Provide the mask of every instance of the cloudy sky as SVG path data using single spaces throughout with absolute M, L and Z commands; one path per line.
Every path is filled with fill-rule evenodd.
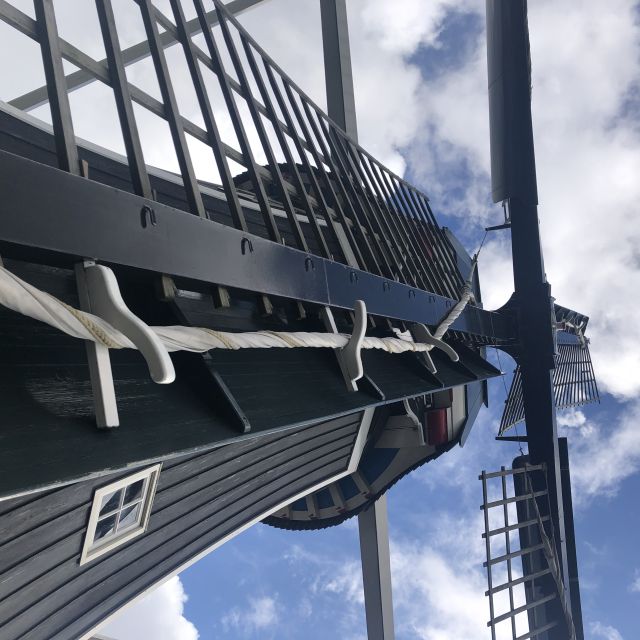
M 638 219 L 640 160 L 640 8 L 632 0 L 532 0 L 529 13 L 533 70 L 533 105 L 541 222 L 547 273 L 558 302 L 591 316 L 589 333 L 603 404 L 560 415 L 560 424 L 570 441 L 584 618 L 589 639 L 634 640 L 640 627 L 640 556 L 638 552 L 640 469 L 640 223 Z M 439 220 L 453 229 L 473 252 L 485 225 L 500 223 L 502 211 L 490 201 L 484 2 L 478 0 L 348 0 L 360 142 L 377 157 L 428 193 Z M 365 629 L 356 525 L 352 522 L 319 533 L 288 533 L 258 525 L 170 581 L 108 625 L 101 633 L 117 639 L 208 640 L 216 638 L 365 638 Z M 491 407 L 482 413 L 467 444 L 405 478 L 388 495 L 397 638 L 404 640 L 484 640 L 488 637 L 477 472 L 509 463 L 518 450 L 493 440 L 506 390 L 500 379 L 491 383 Z M 318 0 L 271 0 L 242 16 L 241 21 L 283 67 L 319 104 L 324 104 Z M 490 235 L 479 264 L 485 305 L 493 309 L 505 302 L 512 288 L 508 233 Z M 97 85 L 73 94 L 74 122 L 79 135 L 119 150 L 114 111 L 107 111 Z M 56 0 L 63 35 L 86 48 L 91 45 L 76 26 L 94 20 L 91 4 Z M 172 161 L 159 133 L 163 125 L 149 121 L 142 132 L 148 161 L 172 168 Z M 37 79 L 19 77 L 9 69 L 3 85 L 12 87 L 10 98 L 38 85 Z M 130 70 L 130 77 L 156 95 L 151 69 L 143 62 Z M 133 20 L 120 24 L 126 46 L 140 40 L 140 25 Z M 113 2 L 123 17 L 132 12 L 130 0 Z M 201 162 L 198 170 L 210 179 L 210 163 Z M 509 372 L 513 365 L 502 355 L 502 368 Z M 47 120 L 46 106 L 35 113 Z M 102 57 L 97 39 L 95 57 Z

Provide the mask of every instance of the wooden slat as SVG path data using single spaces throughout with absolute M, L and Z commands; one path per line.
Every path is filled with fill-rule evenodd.
M 165 114 L 170 128 L 175 150 L 183 181 L 187 199 L 191 212 L 202 217 L 206 217 L 205 211 L 186 140 L 175 95 L 173 89 L 163 47 L 160 45 L 157 23 L 155 17 L 155 10 L 150 0 L 139 0 L 138 4 L 142 15 L 159 86 L 164 104 Z
M 66 575 L 61 577 L 58 573 L 32 582 L 19 592 L 21 607 L 32 599 L 37 599 L 38 605 L 20 613 L 0 631 L 12 635 L 30 632 L 29 638 L 49 637 L 53 629 L 60 629 L 60 633 L 75 634 L 73 626 L 63 632 L 63 627 L 77 619 L 79 624 L 87 624 L 84 614 L 89 612 L 87 617 L 104 614 L 103 602 L 123 601 L 132 595 L 122 593 L 122 586 L 142 588 L 157 575 L 157 568 L 182 562 L 193 554 L 195 547 L 207 546 L 220 537 L 222 530 L 228 530 L 249 519 L 270 500 L 277 501 L 297 488 L 298 483 L 310 483 L 346 464 L 357 429 L 356 422 L 350 427 L 322 431 L 323 426 L 306 428 L 310 438 L 293 447 L 286 448 L 254 465 L 242 460 L 235 463 L 236 472 L 227 464 L 226 479 L 215 480 L 213 473 L 203 478 L 200 490 L 197 477 L 160 492 L 156 502 L 149 533 L 110 555 L 81 569 L 71 559 L 64 564 Z M 74 546 L 79 549 L 82 530 Z M 258 445 L 254 451 L 260 455 L 262 449 Z M 167 504 L 163 494 L 172 497 Z M 213 460 L 218 452 L 212 452 Z
M 136 122 L 130 93 L 119 42 L 111 0 L 96 0 L 96 5 L 108 62 L 110 76 L 119 118 L 130 171 L 135 193 L 147 198 L 152 198 L 152 193 Z
M 220 175 L 224 191 L 235 227 L 247 231 L 247 224 L 238 197 L 229 166 L 220 134 L 208 96 L 201 70 L 194 53 L 194 46 L 190 37 L 181 2 L 180 0 L 170 0 L 177 26 L 179 39 L 182 45 L 208 135 L 209 143 L 215 158 Z
M 69 101 L 66 86 L 53 4 L 53 0 L 39 0 L 34 3 L 38 33 L 46 79 L 59 166 L 59 168 L 76 175 L 81 175 Z

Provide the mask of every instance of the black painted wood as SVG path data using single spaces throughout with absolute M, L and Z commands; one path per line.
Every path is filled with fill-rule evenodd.
M 252 440 L 227 445 L 203 454 L 193 454 L 175 459 L 162 471 L 147 533 L 89 564 L 80 566 L 78 562 L 94 490 L 122 476 L 123 472 L 65 487 L 30 500 L 15 499 L 2 504 L 4 511 L 0 519 L 4 531 L 15 531 L 11 539 L 0 538 L 0 636 L 4 639 L 76 638 L 93 628 L 109 614 L 199 553 L 284 500 L 347 467 L 362 415 L 358 413 L 283 433 L 264 435 Z
M 109 431 L 96 430 L 86 356 L 83 343 L 45 325 L 0 307 L 0 399 L 3 409 L 3 427 L 0 431 L 0 496 L 6 496 L 79 479 L 90 474 L 103 474 L 126 465 L 139 464 L 182 454 L 202 452 L 238 438 L 240 434 L 198 354 L 173 354 L 178 377 L 172 385 L 156 385 L 151 381 L 145 364 L 139 353 L 130 350 L 112 351 L 111 356 L 122 427 Z M 275 350 L 261 350 L 262 354 L 229 362 L 227 366 L 243 406 L 251 417 L 253 433 L 246 436 L 345 414 L 379 402 L 379 398 L 360 393 L 351 398 L 347 393 L 333 353 L 328 353 L 301 381 L 310 386 L 295 403 L 288 397 L 290 380 L 294 375 L 281 370 L 286 364 Z M 20 277 L 72 305 L 77 306 L 75 281 L 71 271 L 12 261 L 6 265 Z M 151 314 L 142 302 L 140 289 L 124 290 L 125 299 L 149 324 L 173 324 L 175 319 Z M 304 368 L 304 354 L 299 349 L 294 353 L 297 364 L 291 365 L 296 373 Z M 317 393 L 317 380 L 327 381 L 329 392 L 323 400 Z M 247 378 L 263 390 L 246 388 Z M 273 395 L 281 405 L 262 399 Z M 255 377 L 254 371 L 262 371 L 265 377 Z M 309 407 L 303 406 L 309 397 Z

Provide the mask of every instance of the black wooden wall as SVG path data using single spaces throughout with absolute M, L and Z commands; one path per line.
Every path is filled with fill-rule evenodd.
M 273 433 L 218 448 L 208 452 L 173 459 L 163 465 L 147 533 L 81 567 L 79 561 L 94 490 L 128 474 L 118 473 L 35 495 L 0 502 L 0 636 L 1 640 L 30 639 L 76 640 L 128 601 L 236 529 L 265 513 L 269 508 L 347 468 L 363 413 L 356 413 L 284 433 Z

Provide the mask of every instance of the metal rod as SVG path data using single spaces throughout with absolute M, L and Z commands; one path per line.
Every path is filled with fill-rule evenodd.
M 111 0 L 96 0 L 96 6 L 108 62 L 109 71 L 125 147 L 134 190 L 137 194 L 147 198 L 152 198 L 150 182 L 145 163 L 135 117 L 128 83 L 123 63 Z
M 321 131 L 319 121 L 314 117 L 314 112 L 304 96 L 300 96 L 301 102 L 305 116 L 318 143 L 330 172 L 327 178 L 329 182 L 334 181 L 339 193 L 333 192 L 335 197 L 336 209 L 341 217 L 341 221 L 345 229 L 351 231 L 350 221 L 354 222 L 353 227 L 361 243 L 356 245 L 360 253 L 361 268 L 366 268 L 373 273 L 382 274 L 379 264 L 371 246 L 365 230 L 361 222 L 358 209 L 351 207 L 352 219 L 348 219 L 344 211 L 351 203 L 338 167 L 331 155 L 328 144 Z M 285 86 L 290 102 L 294 101 L 291 89 L 286 82 Z M 359 248 L 362 244 L 363 251 Z
M 293 156 L 287 142 L 263 78 L 259 70 L 257 62 L 252 49 L 247 40 L 240 34 L 241 41 L 245 51 L 249 66 L 267 111 L 271 115 L 270 120 L 274 129 L 278 143 L 285 157 L 298 198 L 306 214 L 319 246 L 325 248 L 328 256 L 330 252 L 320 228 Z M 293 217 L 295 224 L 305 246 L 307 246 L 294 213 Z M 283 115 L 287 118 L 287 111 L 281 108 Z M 269 71 L 268 64 L 265 68 L 268 77 Z M 298 151 L 302 155 L 303 151 Z
M 245 129 L 220 56 L 219 50 L 207 21 L 202 0 L 194 0 L 194 4 L 201 26 L 203 35 L 213 64 L 216 70 L 220 86 L 234 129 L 251 182 L 254 188 L 254 194 L 257 200 L 266 226 L 272 238 L 274 228 L 278 236 L 270 205 L 266 193 Z
M 75 175 L 81 175 L 69 101 L 66 88 L 54 9 L 52 0 L 39 0 L 34 3 L 38 33 L 47 85 L 50 96 L 50 106 L 59 168 Z
M 48 102 L 47 86 L 45 85 L 10 101 L 10 105 L 21 110 L 30 111 Z M 150 49 L 148 39 L 127 48 L 121 52 L 123 65 L 130 66 L 150 55 Z M 89 70 L 81 69 L 65 77 L 68 92 L 84 87 L 99 78 Z M 237 15 L 266 0 L 231 0 L 226 6 L 227 10 Z M 173 31 L 167 31 L 160 34 L 159 39 L 162 47 L 166 48 L 174 44 L 177 39 Z M 187 22 L 187 29 L 190 35 L 195 35 L 201 31 L 199 20 L 195 18 Z M 212 25 L 217 24 L 217 16 L 214 10 L 207 13 L 207 21 Z M 101 66 L 106 66 L 108 58 L 95 63 Z M 0 6 L 0 16 L 6 14 Z M 9 5 L 3 0 L 0 5 Z
M 272 90 L 289 130 L 290 135 L 310 183 L 312 190 L 316 195 L 316 199 L 319 205 L 320 212 L 326 221 L 338 245 L 342 245 L 341 239 L 337 232 L 334 220 L 330 212 L 323 193 L 319 185 L 314 167 L 310 164 L 300 137 L 297 132 L 293 118 L 285 102 L 272 69 L 268 61 L 264 60 L 265 71 Z M 272 104 L 271 109 L 274 115 L 273 122 L 276 132 L 280 136 L 288 152 L 289 148 L 282 129 L 279 125 Z M 295 179 L 301 180 L 295 163 L 289 150 L 290 162 L 292 166 Z M 304 202 L 309 202 L 306 191 L 300 180 L 304 196 Z M 348 251 L 342 249 L 345 263 L 348 263 Z M 250 47 L 245 40 L 245 47 Z M 283 85 L 287 82 L 283 79 Z
M 324 166 L 323 152 L 318 150 L 316 145 L 321 146 L 319 141 L 314 144 L 307 124 L 297 103 L 291 87 L 287 79 L 281 78 L 289 105 L 304 137 L 308 142 L 307 146 L 316 162 L 317 170 L 322 177 L 323 183 L 331 198 L 334 210 L 356 262 L 348 261 L 351 266 L 359 267 L 365 263 L 359 247 L 353 235 L 350 222 L 345 215 L 331 180 Z M 310 172 L 313 177 L 315 189 L 324 203 L 327 210 L 327 216 L 333 221 L 333 217 L 328 208 L 325 197 L 312 169 L 310 168 Z M 282 112 L 289 112 L 282 93 L 274 87 L 274 91 Z M 265 59 L 265 66 L 271 82 L 275 85 L 275 77 L 271 70 L 271 66 Z M 295 123 L 291 122 L 290 129 L 295 130 Z M 305 98 L 300 98 L 302 102 Z
M 179 110 L 171 82 L 163 47 L 160 45 L 159 34 L 155 14 L 155 8 L 150 0 L 137 0 L 141 13 L 149 42 L 152 57 L 171 133 L 178 162 L 180 168 L 187 200 L 191 212 L 202 217 L 206 217 L 206 213 L 190 156 L 183 127 L 179 117 Z
M 228 163 L 223 144 L 207 92 L 201 70 L 193 51 L 193 44 L 190 37 L 190 32 L 186 22 L 181 0 L 170 0 L 178 31 L 179 38 L 183 48 L 209 139 L 209 145 L 213 152 L 220 175 L 222 184 L 235 228 L 247 231 L 248 229 L 244 214 L 238 196 Z

